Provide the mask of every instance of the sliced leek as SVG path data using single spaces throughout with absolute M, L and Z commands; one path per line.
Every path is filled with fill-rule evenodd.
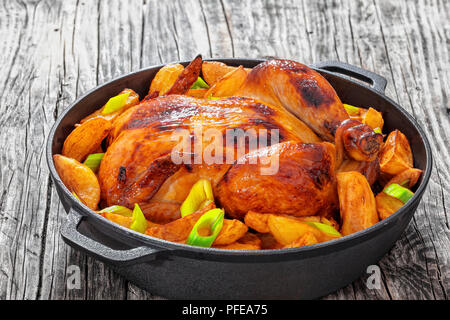
M 404 204 L 411 199 L 414 195 L 414 193 L 408 189 L 398 184 L 394 183 L 386 187 L 383 191 L 385 193 L 399 200 Z
M 90 154 L 86 159 L 84 162 L 85 165 L 91 169 L 94 173 L 98 171 L 100 164 L 105 154 L 106 153 L 96 153 L 94 154 Z
M 186 199 L 181 206 L 180 210 L 181 212 L 181 216 L 184 217 L 195 212 L 200 209 L 204 208 L 209 204 L 214 201 L 213 193 L 211 184 L 209 180 L 205 179 L 202 179 L 197 182 L 194 185 L 191 189 Z
M 191 87 L 190 89 L 209 89 L 209 85 L 200 77 L 198 77 L 198 78 Z
M 347 112 L 349 116 L 355 116 L 359 114 L 360 110 L 360 108 L 347 104 L 343 104 L 345 109 Z
M 224 210 L 222 209 L 215 208 L 203 214 L 194 226 L 192 230 L 187 239 L 186 243 L 190 245 L 204 247 L 211 247 L 211 246 L 217 237 L 223 226 L 224 216 Z
M 315 227 L 321 231 L 325 233 L 334 236 L 339 237 L 343 236 L 332 226 L 327 224 L 316 222 L 308 221 L 304 221 L 309 225 Z
M 116 96 L 111 98 L 106 104 L 102 112 L 103 115 L 109 114 L 117 111 L 124 107 L 126 105 L 129 95 L 130 97 L 130 92 L 125 92 L 127 93 L 120 94 Z
M 146 229 L 147 229 L 148 223 L 143 213 L 138 204 L 135 204 L 135 206 L 132 215 L 132 222 L 130 228 L 131 229 L 138 232 L 143 233 L 145 233 Z

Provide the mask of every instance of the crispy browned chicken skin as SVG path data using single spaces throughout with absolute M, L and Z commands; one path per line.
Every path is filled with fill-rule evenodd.
M 371 160 L 377 154 L 381 143 L 381 135 L 375 133 L 368 126 L 350 121 L 341 102 L 330 84 L 315 71 L 299 63 L 286 60 L 272 60 L 259 65 L 252 70 L 239 93 L 242 97 L 232 97 L 215 100 L 190 98 L 186 96 L 173 95 L 144 100 L 139 105 L 128 110 L 115 120 L 109 139 L 109 147 L 101 163 L 99 177 L 103 201 L 107 206 L 116 204 L 130 207 L 139 202 L 149 220 L 163 223 L 178 219 L 179 207 L 194 183 L 204 177 L 212 182 L 216 198 L 231 216 L 241 218 L 250 210 L 269 213 L 274 212 L 299 216 L 330 213 L 336 207 L 335 168 L 342 159 L 344 148 L 352 158 Z M 189 144 L 193 146 L 199 141 L 198 128 L 204 132 L 210 129 L 217 129 L 223 137 L 228 129 L 256 130 L 263 129 L 279 129 L 279 144 L 253 151 L 242 157 L 234 155 L 233 160 L 242 160 L 237 163 L 214 164 L 202 162 L 190 163 L 174 163 L 171 154 L 180 141 L 172 137 L 177 130 L 187 131 Z M 274 153 L 279 156 L 278 170 L 273 174 L 261 174 L 261 164 L 250 164 L 246 161 L 258 156 L 263 157 Z M 209 141 L 201 141 L 199 149 L 180 151 L 180 155 L 185 156 L 192 161 L 207 148 Z M 328 141 L 336 141 L 337 152 L 332 144 L 324 143 L 317 135 Z
M 191 140 L 195 142 L 196 128 L 202 127 L 203 132 L 211 128 L 216 129 L 225 134 L 225 130 L 232 129 L 270 129 L 278 129 L 280 142 L 287 141 L 312 143 L 321 141 L 305 124 L 284 109 L 266 104 L 255 99 L 234 97 L 215 100 L 190 98 L 186 96 L 172 95 L 145 101 L 127 111 L 114 122 L 114 128 L 111 134 L 111 143 L 102 161 L 99 171 L 99 177 L 103 199 L 107 205 L 119 204 L 131 207 L 136 203 L 142 204 L 145 209 L 150 201 L 157 201 L 154 205 L 163 202 L 166 207 L 168 202 L 182 203 L 191 187 L 199 178 L 208 178 L 216 185 L 232 164 L 186 164 L 174 164 L 170 154 L 179 141 L 171 138 L 176 129 L 183 129 L 189 131 Z M 176 218 L 176 213 L 172 212 L 169 217 L 159 216 L 155 220 L 164 221 Z M 204 140 L 200 152 L 205 148 L 208 142 Z M 151 215 L 157 214 L 146 212 Z

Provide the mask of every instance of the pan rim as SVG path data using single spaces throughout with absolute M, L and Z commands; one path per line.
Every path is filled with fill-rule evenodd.
M 116 224 L 105 218 L 78 201 L 62 182 L 53 163 L 52 147 L 56 131 L 63 119 L 82 102 L 85 98 L 107 86 L 137 74 L 161 68 L 167 63 L 151 66 L 119 76 L 99 85 L 83 94 L 72 103 L 58 116 L 49 133 L 46 146 L 47 162 L 51 176 L 55 182 L 62 186 L 62 190 L 71 203 L 71 207 L 77 209 L 82 215 L 96 220 L 109 228 L 121 233 L 128 238 L 137 240 L 144 245 L 163 251 L 178 252 L 184 254 L 202 254 L 206 256 L 247 257 L 257 258 L 262 257 L 284 256 L 289 257 L 293 256 L 320 255 L 324 250 L 337 249 L 347 247 L 353 243 L 370 239 L 376 236 L 377 232 L 390 226 L 399 218 L 410 213 L 410 209 L 419 203 L 431 176 L 433 161 L 430 143 L 423 129 L 415 119 L 402 107 L 384 94 L 342 75 L 311 66 L 311 68 L 323 74 L 332 75 L 350 82 L 359 89 L 369 90 L 384 99 L 407 118 L 409 122 L 418 132 L 425 149 L 426 166 L 424 171 L 422 180 L 411 200 L 407 202 L 404 206 L 389 217 L 368 228 L 347 236 L 318 244 L 302 247 L 278 249 L 252 250 L 236 250 L 198 247 L 164 240 L 139 233 Z M 241 64 L 245 63 L 255 65 L 269 59 L 231 58 L 223 57 L 204 59 L 204 61 L 219 61 L 232 64 Z M 191 61 L 175 61 L 170 63 L 177 63 L 186 64 Z

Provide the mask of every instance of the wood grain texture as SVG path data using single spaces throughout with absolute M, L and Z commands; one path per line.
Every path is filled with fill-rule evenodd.
M 365 277 L 324 298 L 329 299 L 448 299 L 450 295 L 450 114 L 450 1 L 440 0 L 415 1 L 371 0 L 271 1 L 207 0 L 168 1 L 146 0 L 40 0 L 1 0 L 0 8 L 0 154 L 0 299 L 154 299 L 159 298 L 134 286 L 103 264 L 76 251 L 65 245 L 59 235 L 59 229 L 66 216 L 52 184 L 46 164 L 44 142 L 56 118 L 76 97 L 97 85 L 123 74 L 151 65 L 189 59 L 200 53 L 206 57 L 281 57 L 309 63 L 325 60 L 339 60 L 374 71 L 388 79 L 387 95 L 399 103 L 419 121 L 429 136 L 434 157 L 434 170 L 427 190 L 413 220 L 402 237 L 379 263 L 383 281 L 380 290 L 368 290 Z M 72 265 L 79 266 L 81 273 L 81 289 L 67 289 L 67 268 Z

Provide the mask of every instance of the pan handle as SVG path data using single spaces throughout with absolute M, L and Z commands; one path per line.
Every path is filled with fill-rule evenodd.
M 385 78 L 377 74 L 367 70 L 360 68 L 356 66 L 341 62 L 337 61 L 325 61 L 312 64 L 312 68 L 313 67 L 327 71 L 344 75 L 350 77 L 355 78 L 359 80 L 367 83 L 375 90 L 380 93 L 384 95 L 387 82 Z
M 85 216 L 77 212 L 72 207 L 68 214 L 66 222 L 62 226 L 60 232 L 65 242 L 78 249 L 85 251 L 103 261 L 118 266 L 122 266 L 136 264 L 145 261 L 150 261 L 155 259 L 157 254 L 166 250 L 152 248 L 145 246 L 138 247 L 126 250 L 119 250 L 113 249 L 84 235 L 78 231 L 78 227 Z

